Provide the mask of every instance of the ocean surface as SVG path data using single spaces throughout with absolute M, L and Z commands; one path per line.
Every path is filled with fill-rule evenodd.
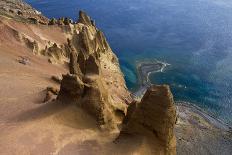
M 138 87 L 138 81 L 136 69 L 136 62 L 147 60 L 158 60 L 170 64 L 163 72 L 151 74 L 150 79 L 152 83 L 161 84 L 169 84 L 176 100 L 186 101 L 196 105 L 211 113 L 218 118 L 232 125 L 232 0 L 68 0 L 25 0 L 48 17 L 69 17 L 76 20 L 80 9 L 85 11 L 95 20 L 98 27 L 103 30 L 113 50 L 119 58 L 122 70 L 125 74 L 127 85 L 130 90 L 135 91 Z

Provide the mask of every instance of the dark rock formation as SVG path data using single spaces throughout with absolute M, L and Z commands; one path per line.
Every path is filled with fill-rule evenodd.
M 84 55 L 83 52 L 80 52 L 78 55 L 78 61 L 77 59 L 81 72 L 84 73 L 85 71 L 85 67 L 86 69 L 85 64 L 86 60 Z
M 95 56 L 91 55 L 90 55 L 86 62 L 85 67 L 86 65 L 85 74 L 95 74 L 99 75 L 100 73 L 100 65 L 98 61 Z
M 165 148 L 167 152 L 173 152 L 175 155 L 175 145 L 176 145 L 174 133 L 174 127 L 176 120 L 176 109 L 174 103 L 172 94 L 169 87 L 166 85 L 157 86 L 159 85 L 155 85 L 150 88 L 146 92 L 140 103 L 133 103 L 129 106 L 127 115 L 124 120 L 125 125 L 121 132 L 122 135 L 125 134 L 139 135 L 148 136 L 152 135 L 157 138 L 160 142 Z
M 61 83 L 60 91 L 58 95 L 57 99 L 65 103 L 76 102 L 81 98 L 84 90 L 84 84 L 77 75 L 71 74 L 66 74 L 68 75 L 63 75 L 63 79 Z
M 123 120 L 123 124 L 127 124 L 130 120 L 139 103 L 137 101 L 133 101 L 132 104 L 131 102 L 127 109 L 127 113 Z
M 78 23 L 81 23 L 85 25 L 94 25 L 91 23 L 94 23 L 90 20 L 92 19 L 84 12 L 82 11 L 79 11 L 79 18 Z
M 55 18 L 51 18 L 53 19 L 50 19 L 48 25 L 56 25 L 57 24 L 57 20 Z
M 81 32 L 80 33 L 78 38 L 79 42 L 80 43 L 78 43 L 80 47 L 80 51 L 81 51 L 86 55 L 88 55 L 92 53 L 93 51 L 93 44 L 90 39 L 89 36 L 88 31 L 89 31 L 87 27 L 83 27 Z
M 98 29 L 96 36 L 96 40 L 97 44 L 101 45 L 100 49 L 103 50 L 108 50 L 110 48 L 103 33 L 104 32 L 102 32 L 99 30 Z
M 80 74 L 79 65 L 78 67 L 77 58 L 77 53 L 75 51 L 71 51 L 70 54 L 70 61 L 69 66 L 70 74 Z
M 14 19 L 18 21 L 20 21 L 32 23 L 38 23 L 46 25 L 47 24 L 49 20 L 38 11 L 23 1 L 21 0 L 1 0 L 0 3 L 0 15 L 3 15 Z
M 70 53 L 70 57 L 69 55 L 70 59 L 69 68 L 70 74 L 79 74 L 79 75 L 81 74 L 81 70 L 80 70 L 78 62 L 78 58 L 77 53 L 70 43 L 68 45 L 67 51 L 68 49 L 68 53 Z
M 70 19 L 66 17 L 65 17 L 64 21 L 64 25 L 69 25 L 70 23 Z
M 113 121 L 114 116 L 110 108 L 110 104 L 108 98 L 108 93 L 106 89 L 103 86 L 101 79 L 97 78 L 98 79 L 90 79 L 88 80 L 88 84 L 86 87 L 85 85 L 83 97 L 81 101 L 81 106 L 92 115 L 96 118 L 99 125 L 105 125 L 105 124 L 109 125 L 113 125 L 114 123 L 110 121 Z

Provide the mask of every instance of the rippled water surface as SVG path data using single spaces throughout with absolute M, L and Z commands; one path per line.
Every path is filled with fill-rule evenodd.
M 76 19 L 80 9 L 84 10 L 95 19 L 98 26 L 104 31 L 111 46 L 120 59 L 121 67 L 126 77 L 127 86 L 134 91 L 138 86 L 135 64 L 140 60 L 155 59 L 166 62 L 170 64 L 163 73 L 157 73 L 150 76 L 152 82 L 162 84 L 170 84 L 176 100 L 182 100 L 191 102 L 199 106 L 212 113 L 219 118 L 225 120 L 227 123 L 232 124 L 232 45 L 232 1 L 228 0 L 145 0 L 51 0 L 47 1 L 43 0 L 26 0 L 33 6 L 44 13 L 47 17 L 56 17 L 67 16 Z

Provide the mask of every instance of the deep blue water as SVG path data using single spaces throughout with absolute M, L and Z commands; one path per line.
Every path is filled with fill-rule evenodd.
M 67 16 L 76 19 L 80 9 L 86 11 L 91 17 L 95 19 L 97 26 L 101 28 L 105 33 L 112 48 L 119 58 L 122 69 L 126 77 L 127 86 L 133 91 L 138 85 L 135 67 L 136 61 L 147 59 L 157 59 L 171 64 L 164 72 L 154 74 L 150 76 L 153 83 L 164 84 L 170 84 L 176 100 L 182 100 L 191 102 L 214 114 L 214 115 L 232 125 L 232 26 L 232 1 L 228 0 L 145 0 L 71 0 L 67 1 L 63 0 L 25 0 L 48 17 L 56 17 Z

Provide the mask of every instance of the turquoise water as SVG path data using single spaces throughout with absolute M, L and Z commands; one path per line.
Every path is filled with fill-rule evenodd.
M 79 9 L 85 10 L 92 17 L 96 20 L 96 24 L 104 31 L 112 48 L 119 58 L 122 70 L 125 75 L 128 88 L 134 91 L 138 86 L 138 82 L 135 65 L 137 61 L 149 59 L 150 60 L 155 59 L 166 62 L 170 64 L 162 73 L 157 73 L 150 76 L 152 82 L 160 84 L 170 84 L 176 100 L 181 100 L 190 102 L 199 106 L 212 113 L 217 117 L 232 125 L 232 41 L 232 2 L 228 0 L 190 0 L 186 1 L 180 0 L 164 0 L 160 1 L 152 0 L 71 0 L 67 1 L 57 0 L 51 0 L 47 1 L 41 0 L 28 0 L 26 1 L 49 17 L 56 17 L 67 16 L 76 19 Z

